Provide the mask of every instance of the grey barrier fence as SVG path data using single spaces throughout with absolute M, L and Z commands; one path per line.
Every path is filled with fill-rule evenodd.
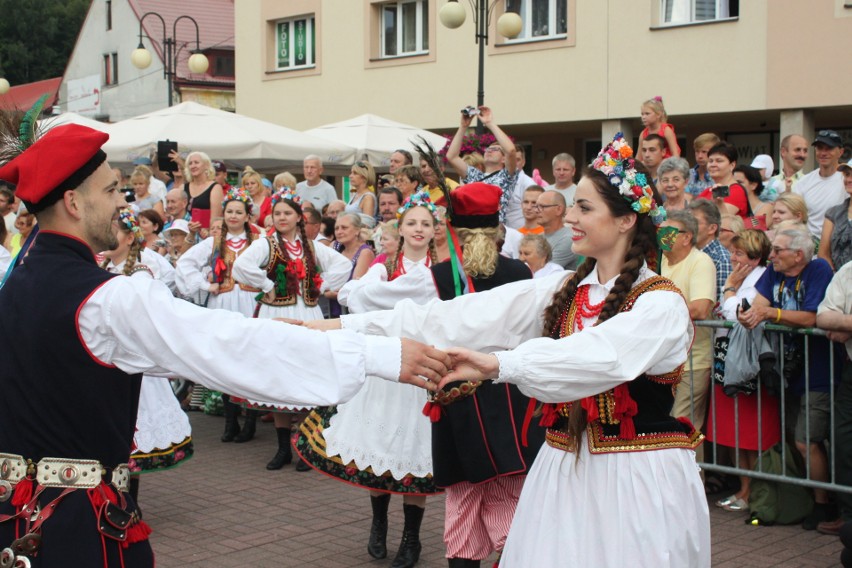
M 741 396 L 757 396 L 757 439 L 762 441 L 762 405 L 764 401 L 763 385 L 758 375 L 758 389 L 753 394 L 741 394 L 734 397 L 734 418 L 735 446 L 729 449 L 734 466 L 719 463 L 719 451 L 714 451 L 712 461 L 698 463 L 705 470 L 780 482 L 837 492 L 852 493 L 852 486 L 841 485 L 836 482 L 835 421 L 835 396 L 838 384 L 834 382 L 836 363 L 833 347 L 829 352 L 829 374 L 834 388 L 829 389 L 830 397 L 830 418 L 829 437 L 825 444 L 828 456 L 829 482 L 811 480 L 811 454 L 807 451 L 803 457 L 805 468 L 804 478 L 763 472 L 763 451 L 770 448 L 761 448 L 757 456 L 757 463 L 754 470 L 741 468 L 736 465 L 740 463 L 739 422 L 739 412 L 737 399 Z M 815 336 L 826 336 L 826 332 L 816 328 L 795 328 L 774 324 L 765 324 L 766 333 L 780 334 L 780 352 L 778 358 L 778 370 L 783 382 L 784 348 L 784 334 L 794 334 L 803 336 L 805 385 L 804 400 L 805 439 L 810 441 L 810 372 L 811 338 Z M 781 463 L 786 463 L 787 452 L 796 451 L 794 441 L 789 436 L 786 411 L 789 395 L 782 386 L 778 398 L 781 435 L 780 445 Z M 707 327 L 721 329 L 731 329 L 735 324 L 729 321 L 705 320 L 693 322 L 698 327 Z M 714 375 L 712 368 L 708 393 L 708 417 L 716 407 L 715 400 Z M 690 415 L 694 416 L 694 384 L 691 380 L 692 386 Z M 717 438 L 713 432 L 706 433 L 713 439 Z M 714 416 L 713 430 L 718 423 Z

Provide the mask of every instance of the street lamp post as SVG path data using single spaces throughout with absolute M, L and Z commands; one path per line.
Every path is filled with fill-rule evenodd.
M 176 38 L 176 28 L 179 21 L 183 19 L 189 20 L 193 23 L 196 33 L 196 47 L 193 51 L 188 61 L 188 67 L 192 73 L 203 73 L 207 71 L 209 64 L 207 57 L 203 54 L 200 48 L 199 27 L 195 19 L 187 15 L 183 15 L 174 20 L 172 33 L 171 37 L 167 36 L 167 29 L 165 21 L 161 15 L 155 12 L 147 12 L 140 18 L 139 37 L 138 47 L 131 53 L 132 64 L 139 69 L 145 69 L 151 64 L 152 56 L 142 43 L 143 33 L 142 23 L 147 16 L 154 16 L 161 21 L 163 29 L 164 65 L 164 75 L 168 83 L 168 107 L 173 105 L 173 85 L 177 72 L 177 60 L 178 52 Z
M 475 35 L 475 40 L 478 45 L 478 74 L 477 107 L 484 105 L 484 76 L 485 48 L 489 39 L 489 31 L 492 13 L 499 0 L 468 0 L 474 17 Z M 464 7 L 459 4 L 458 0 L 450 0 L 439 10 L 439 18 L 444 26 L 451 29 L 456 29 L 464 23 L 466 16 Z M 509 38 L 517 37 L 522 29 L 522 21 L 519 15 L 512 12 L 506 12 L 498 18 L 497 29 L 500 34 Z M 477 134 L 482 134 L 484 128 L 480 120 L 477 125 Z
M 0 63 L 0 95 L 5 95 L 9 91 L 11 87 L 9 81 L 5 77 L 5 71 Z

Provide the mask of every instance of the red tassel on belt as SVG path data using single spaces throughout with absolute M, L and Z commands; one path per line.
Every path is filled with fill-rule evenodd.
M 427 401 L 424 406 L 422 411 L 423 415 L 429 417 L 431 423 L 437 423 L 441 418 L 441 406 L 437 403 L 431 401 Z

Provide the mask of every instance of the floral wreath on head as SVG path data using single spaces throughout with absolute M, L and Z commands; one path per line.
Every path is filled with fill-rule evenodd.
M 607 176 L 611 185 L 617 188 L 622 196 L 631 203 L 631 207 L 637 214 L 648 214 L 655 226 L 660 226 L 666 219 L 666 212 L 662 205 L 656 202 L 646 176 L 636 170 L 632 150 L 620 131 L 615 136 L 612 142 L 600 151 L 596 159 L 592 162 L 591 167 Z
M 406 199 L 401 207 L 397 210 L 397 219 L 400 219 L 406 211 L 414 207 L 424 207 L 430 212 L 434 219 L 436 224 L 440 222 L 438 209 L 431 200 L 429 193 L 423 189 L 414 193 Z
M 272 195 L 271 200 L 271 207 L 273 208 L 279 203 L 283 200 L 286 199 L 298 204 L 301 204 L 301 200 L 299 196 L 295 192 L 295 191 L 285 186 L 280 190 Z
M 224 209 L 228 202 L 237 201 L 243 202 L 249 210 L 253 207 L 253 202 L 248 191 L 242 187 L 238 188 L 232 186 L 225 194 L 222 204 Z
M 124 207 L 119 210 L 119 221 L 123 224 L 124 228 L 133 233 L 135 242 L 140 245 L 145 242 L 144 235 L 139 225 L 138 220 L 134 212 L 129 207 Z

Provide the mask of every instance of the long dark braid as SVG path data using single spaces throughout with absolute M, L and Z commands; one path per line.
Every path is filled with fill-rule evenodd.
M 305 266 L 306 270 L 306 277 L 308 280 L 306 288 L 306 295 L 310 295 L 310 299 L 315 301 L 319 296 L 319 288 L 314 283 L 314 276 L 317 272 L 317 267 L 312 246 L 312 242 L 307 238 L 304 221 L 300 220 L 298 224 L 303 245 Z
M 656 228 L 648 215 L 642 214 L 637 217 L 636 226 L 631 245 L 626 254 L 620 273 L 607 297 L 595 325 L 600 324 L 618 313 L 638 278 L 646 258 L 656 251 Z M 575 294 L 580 282 L 593 270 L 596 261 L 588 257 L 575 274 L 554 297 L 550 305 L 545 309 L 544 318 L 545 323 L 543 332 L 544 336 L 559 337 L 557 327 L 564 311 Z M 631 213 L 630 204 L 610 183 L 605 175 L 595 170 L 590 169 L 583 174 L 592 181 L 614 216 L 622 216 Z M 583 433 L 587 426 L 587 413 L 577 401 L 572 405 L 568 420 L 568 432 L 575 445 L 574 449 L 578 459 Z M 650 184 L 656 201 L 660 203 L 660 198 L 652 184 Z

